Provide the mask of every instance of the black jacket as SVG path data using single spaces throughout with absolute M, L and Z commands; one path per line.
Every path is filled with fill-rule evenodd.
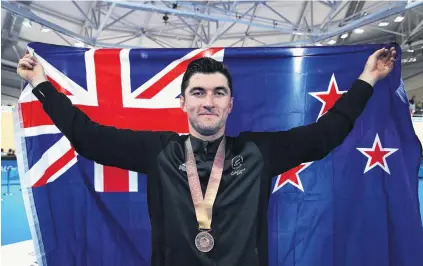
M 75 149 L 80 155 L 104 165 L 117 167 L 147 174 L 147 184 L 149 212 L 152 228 L 152 266 L 176 265 L 191 266 L 201 265 L 238 266 L 246 266 L 267 265 L 268 249 L 267 210 L 272 178 L 304 162 L 309 162 L 321 159 L 342 143 L 352 129 L 355 121 L 362 112 L 373 91 L 372 85 L 358 79 L 349 91 L 342 96 L 330 111 L 323 116 L 315 123 L 279 132 L 243 132 L 237 137 L 227 137 L 226 156 L 222 179 L 213 209 L 212 234 L 215 239 L 215 247 L 210 253 L 202 253 L 197 250 L 194 243 L 198 228 L 185 170 L 185 151 L 184 142 L 188 136 L 169 132 L 135 131 L 97 124 L 72 104 L 66 96 L 60 93 L 47 81 L 39 85 L 32 91 L 43 105 L 45 111 L 59 129 L 69 140 Z M 203 193 L 205 192 L 213 161 L 220 139 L 209 142 L 198 139 L 191 136 Z

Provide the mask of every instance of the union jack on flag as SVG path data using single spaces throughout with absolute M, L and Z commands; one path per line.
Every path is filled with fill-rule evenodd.
M 154 60 L 161 69 L 151 64 L 151 55 L 147 50 L 141 53 L 127 49 L 81 49 L 78 53 L 66 54 L 66 47 L 56 47 L 63 50 L 63 55 L 53 57 L 43 44 L 35 43 L 29 45 L 28 49 L 30 53 L 34 54 L 43 66 L 48 79 L 60 91 L 69 97 L 71 101 L 94 121 L 104 125 L 108 125 L 136 130 L 170 130 L 180 133 L 188 133 L 186 116 L 180 109 L 179 104 L 180 84 L 187 65 L 193 60 L 201 57 L 208 56 L 223 62 L 224 48 L 197 49 L 190 51 L 182 51 L 174 56 L 173 60 L 169 64 L 169 57 L 162 61 L 159 57 Z M 25 186 L 36 187 L 44 185 L 57 179 L 71 167 L 78 163 L 77 154 L 66 137 L 62 135 L 43 110 L 41 104 L 32 93 L 32 87 L 28 84 L 19 98 L 21 118 L 21 126 L 16 129 L 22 137 L 52 136 L 56 141 L 47 147 L 43 147 L 36 152 L 41 154 L 28 159 L 27 171 L 22 179 Z M 94 163 L 94 183 L 96 192 L 115 192 L 138 191 L 138 174 L 134 172 Z M 73 62 L 63 69 L 63 62 L 69 60 Z M 142 64 L 144 59 L 148 59 L 148 64 Z

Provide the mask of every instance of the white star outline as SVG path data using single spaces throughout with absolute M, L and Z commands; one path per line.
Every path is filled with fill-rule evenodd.
M 329 95 L 331 90 L 332 83 L 334 84 L 337 94 L 342 94 L 348 92 L 346 91 L 339 91 L 338 85 L 335 76 L 335 74 L 333 73 L 330 80 L 328 87 L 329 88 L 325 91 L 311 92 L 308 94 L 310 95 L 321 102 L 322 104 L 322 106 L 319 112 L 318 119 L 323 115 L 323 111 L 327 103 L 324 101 L 319 97 L 317 96 L 324 95 Z
M 386 172 L 390 175 L 390 171 L 388 165 L 386 161 L 386 158 L 391 155 L 399 149 L 393 148 L 383 148 L 379 137 L 377 133 L 374 142 L 372 148 L 357 148 L 360 152 L 368 158 L 364 172 L 365 173 L 369 171 L 378 165 L 379 166 Z M 379 145 L 381 151 L 389 152 L 383 156 L 383 164 L 385 165 L 381 165 L 379 161 L 374 164 L 371 167 L 370 165 L 372 158 L 371 156 L 366 153 L 366 152 L 371 151 L 375 151 L 376 145 Z
M 272 194 L 279 190 L 280 189 L 284 186 L 289 183 L 303 192 L 304 192 L 304 190 L 299 174 L 300 173 L 313 163 L 314 162 L 310 162 L 306 163 L 303 163 L 299 165 L 304 165 L 304 167 L 295 173 L 296 177 L 298 181 L 298 184 L 297 184 L 290 179 L 285 180 L 282 184 L 278 185 L 279 181 L 281 178 L 281 177 L 285 172 L 279 175 L 278 175 L 277 179 L 275 183 L 274 190 L 273 188 Z M 294 167 L 295 168 L 299 166 Z M 289 169 L 288 171 L 290 171 Z

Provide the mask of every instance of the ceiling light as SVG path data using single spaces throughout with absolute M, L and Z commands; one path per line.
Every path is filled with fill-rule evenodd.
M 345 34 L 342 34 L 340 38 L 343 39 L 344 39 L 348 37 L 348 33 L 343 33 Z
M 394 21 L 395 22 L 400 22 L 405 18 L 402 16 L 397 16 Z
M 412 49 L 409 49 L 405 51 L 412 53 L 415 51 Z
M 316 46 L 321 46 L 323 45 L 319 42 L 315 43 Z
M 82 47 L 84 47 L 84 43 L 80 41 L 77 42 L 73 45 L 76 47 L 84 48 Z
M 358 28 L 354 30 L 354 33 L 359 34 L 361 34 L 365 31 L 363 29 L 359 28 Z
M 417 58 L 413 57 L 409 58 L 405 58 L 401 60 L 403 61 L 400 62 L 405 63 L 412 63 L 417 61 Z
M 378 24 L 378 26 L 383 27 L 390 25 L 389 24 L 389 22 L 382 22 Z
M 331 45 L 332 45 L 336 43 L 336 41 L 332 39 L 333 40 L 328 41 L 328 44 Z
M 32 27 L 32 25 L 31 21 L 30 21 L 26 19 L 25 19 L 22 24 L 23 25 L 27 27 Z
M 51 30 L 50 29 L 43 26 L 41 29 L 41 32 L 50 32 Z

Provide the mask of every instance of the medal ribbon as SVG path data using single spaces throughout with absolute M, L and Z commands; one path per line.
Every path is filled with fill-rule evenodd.
M 186 166 L 189 185 L 191 194 L 198 223 L 199 223 L 199 229 L 209 230 L 211 229 L 212 213 L 213 204 L 214 204 L 221 179 L 223 170 L 225 155 L 225 137 L 223 137 L 221 142 L 219 145 L 213 164 L 206 192 L 204 198 L 202 192 L 194 155 L 191 143 L 189 136 L 185 143 L 186 149 L 186 155 L 187 159 Z

